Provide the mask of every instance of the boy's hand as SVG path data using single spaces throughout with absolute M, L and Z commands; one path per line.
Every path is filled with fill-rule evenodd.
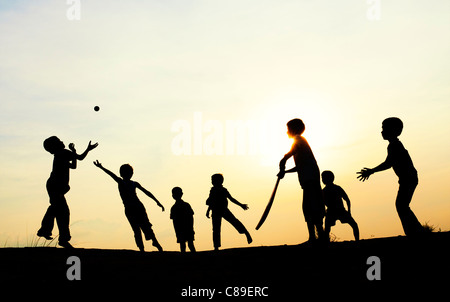
M 280 171 L 277 175 L 278 178 L 283 179 L 285 175 L 285 171 L 284 170 L 280 170 Z
M 244 210 L 248 210 L 249 208 L 247 204 L 241 204 L 241 206 Z
M 161 207 L 163 213 L 165 210 L 164 206 L 161 204 L 161 203 L 157 204 Z
M 102 168 L 102 164 L 97 160 L 93 162 L 95 166 L 98 166 L 96 167 Z
M 287 160 L 286 155 L 284 155 L 286 156 L 281 159 L 279 164 L 280 170 L 285 170 L 285 168 Z
M 76 150 L 74 146 L 74 143 L 70 143 L 69 145 L 69 149 L 73 152 L 76 153 Z
M 91 145 L 91 141 L 90 140 L 87 148 L 88 151 L 90 151 L 94 149 L 98 146 L 98 143 L 92 144 Z M 69 147 L 70 149 L 70 144 Z
M 360 175 L 358 176 L 357 177 L 359 180 L 364 182 L 366 180 L 370 177 L 373 173 L 372 169 L 366 168 L 363 169 L 359 172 L 356 173 Z

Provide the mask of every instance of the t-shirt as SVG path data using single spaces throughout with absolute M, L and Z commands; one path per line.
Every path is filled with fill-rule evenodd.
M 228 204 L 228 199 L 226 199 L 231 197 L 231 196 L 227 189 L 223 187 L 212 187 L 210 191 L 210 194 L 206 202 L 206 204 L 210 207 L 212 211 L 223 210 L 227 208 Z
M 338 210 L 345 209 L 344 206 L 342 199 L 346 194 L 344 190 L 339 186 L 334 184 L 326 185 L 323 189 L 323 194 L 325 205 L 326 205 L 328 210 Z
M 417 181 L 417 171 L 414 166 L 411 158 L 408 152 L 404 147 L 402 143 L 397 139 L 389 144 L 387 149 L 388 153 L 386 161 L 391 165 L 395 173 L 399 178 L 399 182 L 408 181 Z
M 292 153 L 297 169 L 299 181 L 302 187 L 308 182 L 320 182 L 320 171 L 313 153 L 306 139 L 301 136 L 297 136 L 293 144 L 290 152 Z
M 138 197 L 136 193 L 136 189 L 139 184 L 138 183 L 131 180 L 126 180 L 120 179 L 119 183 L 118 181 L 118 186 L 121 198 L 125 207 L 131 207 L 135 206 L 140 205 L 142 204 Z
M 181 200 L 180 201 L 176 201 L 174 205 L 172 206 L 170 214 L 170 219 L 177 220 L 188 220 L 186 221 L 192 220 L 192 216 L 194 215 L 194 213 L 189 203 L 188 203 Z M 190 219 L 187 218 L 191 217 Z
M 173 223 L 177 239 L 177 242 L 182 242 L 194 240 L 194 219 L 193 217 L 194 213 L 190 205 L 184 201 L 180 200 L 175 202 L 171 209 L 170 217 L 173 221 Z
M 76 160 L 75 155 L 72 151 L 66 149 L 62 149 L 54 154 L 53 165 L 51 174 L 49 179 L 49 183 L 51 183 L 52 188 L 56 189 L 57 188 L 59 189 L 68 188 L 63 191 L 68 191 L 69 187 L 69 171 L 72 160 Z

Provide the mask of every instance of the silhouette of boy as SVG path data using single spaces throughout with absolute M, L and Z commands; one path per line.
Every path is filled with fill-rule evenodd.
M 241 203 L 232 197 L 226 188 L 223 187 L 224 178 L 222 174 L 214 174 L 211 178 L 213 186 L 210 191 L 206 204 L 208 207 L 206 214 L 207 218 L 210 218 L 210 212 L 212 211 L 213 242 L 215 250 L 218 250 L 221 245 L 221 226 L 222 218 L 226 220 L 241 234 L 245 234 L 247 238 L 247 242 L 250 244 L 253 240 L 245 227 L 231 212 L 228 208 L 228 199 L 245 210 L 248 210 L 248 205 Z
M 300 184 L 303 190 L 303 198 L 302 207 L 309 234 L 309 241 L 312 242 L 316 240 L 315 229 L 320 239 L 324 239 L 323 220 L 325 209 L 322 196 L 322 191 L 320 181 L 320 172 L 314 155 L 307 141 L 302 135 L 305 129 L 305 125 L 301 119 L 292 119 L 287 124 L 287 135 L 295 140 L 291 149 L 281 160 L 279 165 L 280 171 L 277 176 L 282 179 L 286 173 L 297 172 Z M 285 167 L 287 160 L 293 155 L 296 166 L 289 170 L 285 171 Z
M 144 234 L 146 240 L 152 240 L 152 245 L 160 251 L 163 250 L 158 242 L 152 229 L 152 224 L 150 223 L 144 206 L 136 194 L 136 188 L 139 189 L 156 202 L 156 204 L 162 208 L 164 212 L 164 207 L 155 197 L 155 196 L 144 188 L 137 182 L 131 180 L 133 173 L 133 169 L 129 164 L 125 164 L 120 167 L 120 174 L 122 178 L 118 177 L 114 173 L 103 167 L 101 163 L 97 160 L 93 164 L 101 169 L 118 183 L 118 187 L 125 209 L 125 214 L 133 230 L 136 244 L 141 252 L 145 252 L 142 238 L 141 229 Z
M 342 224 L 343 223 L 348 223 L 352 227 L 355 241 L 359 241 L 359 230 L 358 226 L 356 222 L 351 215 L 350 208 L 351 207 L 349 198 L 345 191 L 339 186 L 333 183 L 335 177 L 332 171 L 323 171 L 322 174 L 322 180 L 325 185 L 323 192 L 324 202 L 327 208 L 326 212 L 325 225 L 325 234 L 329 240 L 330 227 L 336 225 L 336 220 L 340 220 Z M 343 198 L 347 204 L 347 210 L 345 209 L 342 200 Z
M 186 249 L 186 241 L 188 242 L 188 246 L 191 252 L 196 252 L 195 247 L 193 243 L 194 239 L 194 228 L 193 226 L 194 222 L 193 217 L 194 213 L 190 205 L 186 202 L 182 200 L 183 190 L 179 187 L 174 187 L 172 190 L 172 196 L 175 200 L 175 204 L 172 206 L 170 214 L 170 219 L 172 219 L 177 239 L 177 241 L 180 245 L 180 251 L 185 253 Z
M 65 145 L 57 136 L 53 136 L 46 139 L 43 144 L 45 150 L 54 155 L 52 173 L 46 183 L 46 187 L 49 197 L 50 204 L 42 220 L 41 226 L 36 235 L 51 240 L 55 217 L 59 231 L 59 245 L 66 248 L 73 248 L 69 242 L 71 238 L 69 227 L 70 219 L 70 211 L 65 198 L 65 194 L 70 190 L 69 181 L 69 169 L 76 169 L 77 165 L 77 160 L 83 160 L 89 152 L 99 145 L 96 143 L 92 145 L 90 141 L 87 148 L 81 155 L 77 154 L 73 143 L 69 144 L 69 150 L 65 149 Z
M 384 120 L 382 124 L 382 135 L 383 139 L 388 140 L 389 144 L 387 150 L 387 157 L 385 161 L 373 169 L 364 168 L 356 174 L 360 174 L 357 178 L 362 181 L 366 180 L 374 173 L 386 170 L 392 167 L 399 180 L 399 188 L 395 203 L 398 214 L 405 233 L 409 237 L 413 237 L 422 234 L 423 228 L 409 206 L 414 192 L 418 184 L 418 175 L 411 158 L 408 152 L 398 138 L 402 132 L 403 124 L 399 118 L 391 117 Z

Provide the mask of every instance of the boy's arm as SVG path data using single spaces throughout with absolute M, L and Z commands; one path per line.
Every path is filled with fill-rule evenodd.
M 285 154 L 285 155 L 280 161 L 279 165 L 280 173 L 278 173 L 282 175 L 283 176 L 284 176 L 286 163 L 287 161 L 293 154 L 292 150 Z M 283 178 L 282 176 L 281 178 Z
M 346 201 L 347 205 L 347 210 L 350 214 L 351 203 L 350 205 L 350 200 L 348 196 L 345 191 L 341 188 L 342 192 L 341 191 L 342 195 L 342 198 Z
M 371 168 L 372 172 L 373 173 L 374 173 L 386 170 L 392 167 L 392 165 L 388 159 L 385 159 L 387 160 L 376 167 L 372 169 Z
M 211 200 L 212 202 L 211 195 L 211 190 L 210 193 L 206 201 L 206 205 L 208 206 L 206 214 L 207 219 L 208 218 L 210 218 L 211 206 Z
M 279 166 L 280 170 L 277 176 L 281 179 L 284 177 L 285 173 L 295 172 L 297 171 L 296 167 L 293 168 L 287 171 L 285 171 L 285 168 L 287 160 L 294 155 L 294 152 L 296 152 L 296 144 L 294 143 L 290 151 L 287 153 L 285 155 L 280 161 Z
M 112 172 L 109 170 L 103 167 L 101 163 L 98 160 L 93 162 L 95 166 L 96 166 L 102 170 L 107 174 L 113 178 L 116 182 L 120 182 L 121 179 Z
M 283 169 L 280 165 L 280 170 L 278 174 L 277 175 L 280 179 L 284 178 L 285 174 L 287 173 L 298 172 L 298 170 L 296 166 L 288 170 L 284 170 L 285 168 L 283 165 Z
M 228 193 L 227 198 L 231 201 L 245 210 L 249 210 L 247 209 L 249 208 L 247 204 L 243 204 L 238 201 L 231 196 L 229 192 L 226 193 Z
M 69 149 L 72 150 L 75 154 L 77 160 L 83 160 L 91 150 L 95 149 L 98 145 L 98 143 L 92 144 L 91 145 L 91 141 L 89 141 L 89 143 L 86 149 L 83 153 L 79 155 L 77 154 L 73 143 L 69 144 Z
M 162 208 L 162 212 L 163 211 L 165 210 L 164 206 L 160 203 L 154 195 L 143 187 L 138 183 L 136 181 L 136 186 L 149 197 L 155 201 L 158 206 Z
M 376 167 L 371 169 L 369 168 L 364 168 L 359 172 L 357 172 L 357 174 L 361 174 L 357 177 L 360 181 L 364 181 L 370 177 L 370 175 L 374 174 L 374 173 L 386 170 L 392 167 L 392 165 L 387 159 L 386 161 L 382 163 Z
M 296 172 L 298 171 L 297 167 L 295 167 L 291 169 L 285 171 L 285 173 L 289 173 Z
M 386 170 L 392 167 L 392 149 L 388 147 L 388 154 L 384 162 L 380 164 L 374 168 L 370 169 L 371 168 L 364 168 L 359 172 L 356 174 L 360 174 L 357 178 L 362 181 L 364 181 L 370 177 L 370 175 L 374 174 L 374 173 Z
M 72 160 L 70 162 L 69 168 L 74 169 L 78 168 L 77 167 L 77 160 L 75 156 L 73 156 Z M 72 154 L 76 155 L 75 153 Z

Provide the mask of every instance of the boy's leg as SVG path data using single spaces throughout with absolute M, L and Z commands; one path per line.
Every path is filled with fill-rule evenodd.
M 325 231 L 324 233 L 323 225 L 323 221 L 321 220 L 316 220 L 315 225 L 317 232 L 319 241 L 320 240 L 326 240 Z
M 50 205 L 47 210 L 45 214 L 41 223 L 41 228 L 38 230 L 37 235 L 41 237 L 45 237 L 47 239 L 51 239 L 53 227 L 54 227 L 55 214 L 55 210 L 52 204 L 56 203 L 58 200 L 58 193 L 50 187 L 49 181 L 47 181 L 46 187 L 48 195 L 49 195 L 49 201 Z
M 158 251 L 163 251 L 162 247 L 161 246 L 157 240 L 153 230 L 152 228 L 152 224 L 150 223 L 146 212 L 145 209 L 143 209 L 137 213 L 136 214 L 137 223 L 144 234 L 146 240 L 152 240 L 152 245 L 158 249 Z
M 139 221 L 137 221 L 136 214 L 129 210 L 125 209 L 125 213 L 128 220 L 133 231 L 136 244 L 140 251 L 144 251 L 144 246 L 142 238 L 141 229 L 139 223 Z
M 191 252 L 196 252 L 196 251 L 193 241 L 191 240 L 192 241 L 188 241 L 188 246 Z
M 240 234 L 245 234 L 247 238 L 248 243 L 250 244 L 252 241 L 250 234 L 242 223 L 233 215 L 227 208 L 223 215 L 223 218 L 229 222 Z
M 187 242 L 183 241 L 179 243 L 180 247 L 180 250 L 183 254 L 186 250 L 186 243 Z
M 213 238 L 213 244 L 215 249 L 218 249 L 221 245 L 221 228 L 222 216 L 217 214 L 213 214 L 212 217 Z
M 41 237 L 45 237 L 46 239 L 51 240 L 52 238 L 52 229 L 53 231 L 55 217 L 54 208 L 51 204 L 47 210 L 42 220 L 41 224 L 41 228 L 37 231 L 37 236 Z
M 59 231 L 59 244 L 63 246 L 69 242 L 71 238 L 69 226 L 70 222 L 70 211 L 65 198 L 64 195 L 58 195 L 57 200 L 53 202 L 52 207 L 53 205 L 56 220 Z
M 163 250 L 162 246 L 160 245 L 155 236 L 154 236 L 152 240 L 152 245 L 158 249 L 158 251 L 162 252 Z
M 412 183 L 410 184 L 400 184 L 397 196 L 395 205 L 405 233 L 408 236 L 412 236 L 419 235 L 423 230 L 422 226 L 415 215 L 412 211 L 409 205 L 412 199 L 417 183 Z
M 326 216 L 325 221 L 325 230 L 324 228 L 325 236 L 325 240 L 326 238 L 328 242 L 330 239 L 329 235 L 330 235 L 331 228 L 331 224 L 330 219 L 328 216 Z
M 144 246 L 142 237 L 141 230 L 139 227 L 135 226 L 133 227 L 132 225 L 133 233 L 134 231 L 134 236 L 136 244 L 140 251 L 144 251 Z
M 348 223 L 352 227 L 355 240 L 355 241 L 359 241 L 359 228 L 356 222 L 353 218 L 352 216 Z
M 152 224 L 150 223 L 148 218 L 146 214 L 144 215 L 146 216 L 141 217 L 140 222 L 140 224 L 142 231 L 144 234 L 146 240 L 152 240 L 156 237 L 152 228 Z
M 149 224 L 145 224 L 145 226 L 141 227 L 144 234 L 146 240 L 152 240 L 152 245 L 158 249 L 158 251 L 163 251 L 162 247 L 161 246 L 157 240 L 155 235 L 151 227 L 151 226 L 150 222 Z
M 302 208 L 305 219 L 307 225 L 309 236 L 309 241 L 315 240 L 316 238 L 315 230 L 317 229 L 319 239 L 323 239 L 325 237 L 325 233 L 323 229 L 323 216 L 325 211 L 321 194 L 320 184 L 317 186 L 316 182 L 311 182 L 303 185 L 303 195 Z
M 307 227 L 309 235 L 309 237 L 308 241 L 310 241 L 311 242 L 316 240 L 315 230 L 315 226 L 313 222 L 311 221 L 307 221 Z

